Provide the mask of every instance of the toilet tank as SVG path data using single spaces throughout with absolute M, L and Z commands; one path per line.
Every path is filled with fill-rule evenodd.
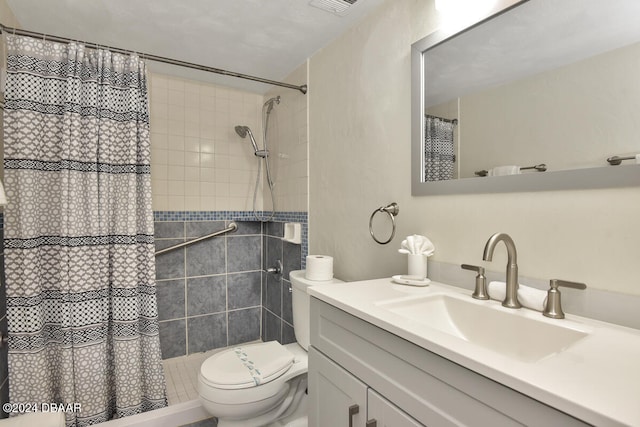
M 305 270 L 290 271 L 290 279 L 292 286 L 292 308 L 293 312 L 294 332 L 297 341 L 307 352 L 310 344 L 310 297 L 306 289 L 311 286 L 319 286 L 336 283 L 343 283 L 343 281 L 335 278 L 327 281 L 316 281 L 305 279 Z

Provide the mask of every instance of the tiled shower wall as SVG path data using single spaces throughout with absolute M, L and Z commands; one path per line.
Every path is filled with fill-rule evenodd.
M 156 261 L 157 290 L 161 345 L 164 359 L 259 339 L 260 335 L 261 297 L 261 224 L 257 222 L 238 222 L 238 230 L 232 235 L 223 235 L 157 256 Z M 223 229 L 229 224 L 225 221 L 177 221 L 173 222 L 155 222 L 156 247 L 160 249 Z
M 207 83 L 152 73 L 150 89 L 153 205 L 156 218 L 157 248 L 202 235 L 235 219 L 241 230 L 157 258 L 158 295 L 163 357 L 167 358 L 258 339 L 269 340 L 276 339 L 284 343 L 294 341 L 289 271 L 303 267 L 307 248 L 307 162 L 308 150 L 307 101 L 305 96 L 297 91 L 275 88 L 264 95 L 246 92 Z M 235 125 L 248 125 L 262 146 L 261 114 L 263 101 L 278 95 L 282 101 L 271 111 L 269 126 L 269 143 L 272 176 L 275 182 L 276 215 L 271 223 L 253 221 L 253 195 L 258 163 L 248 140 L 240 138 L 234 131 Z M 282 241 L 283 223 L 288 221 L 303 223 L 302 246 Z M 257 197 L 258 212 L 271 207 L 268 190 L 261 181 Z M 307 65 L 303 64 L 284 81 L 302 85 L 307 80 Z M 285 272 L 279 278 L 261 271 L 274 265 L 276 259 L 282 259 Z
M 308 119 L 307 96 L 295 90 L 287 90 L 280 87 L 274 87 L 265 95 L 265 99 L 280 96 L 280 104 L 276 105 L 272 111 L 268 127 L 268 142 L 269 150 L 274 154 L 271 158 L 272 175 L 275 181 L 275 188 L 276 210 L 283 212 L 306 212 L 308 208 Z M 285 81 L 291 84 L 300 85 L 307 82 L 307 64 L 304 64 L 289 75 Z M 268 209 L 270 196 L 266 185 L 264 191 L 265 209 Z
M 280 103 L 274 107 L 269 117 L 268 140 L 272 178 L 275 183 L 276 212 L 306 212 L 308 204 L 308 123 L 307 97 L 298 91 L 276 87 L 264 95 L 233 89 L 217 85 L 152 73 L 150 80 L 151 142 L 153 209 L 157 211 L 251 211 L 253 207 L 253 192 L 258 171 L 259 158 L 255 157 L 249 141 L 238 136 L 233 128 L 238 125 L 250 126 L 259 146 L 262 147 L 262 108 L 264 101 L 272 97 L 280 96 Z M 259 211 L 272 208 L 268 187 L 264 185 L 264 170 L 262 170 L 256 207 Z M 306 62 L 285 79 L 286 83 L 305 84 L 307 79 Z
M 240 138 L 234 131 L 236 125 L 249 126 L 261 145 L 261 119 L 262 95 L 205 83 L 152 73 L 150 81 L 151 146 L 153 209 L 159 211 L 247 211 L 253 209 L 253 191 L 258 168 L 258 161 L 254 154 L 249 140 Z M 257 209 L 262 211 L 262 183 L 257 198 Z
M 265 233 L 263 238 L 264 258 L 263 264 L 269 267 L 275 266 L 278 259 L 282 261 L 282 274 L 279 276 L 263 273 L 262 316 L 262 341 L 276 340 L 284 344 L 295 342 L 295 338 L 293 326 L 292 295 L 292 289 L 289 274 L 292 271 L 301 269 L 304 264 L 302 258 L 306 253 L 306 241 L 299 245 L 282 240 L 283 232 L 283 222 L 265 223 Z M 302 225 L 306 227 L 306 220 Z
M 302 258 L 306 251 L 306 240 L 300 245 L 283 241 L 283 215 L 275 221 L 266 223 L 251 220 L 251 212 L 156 212 L 155 233 L 157 250 L 223 229 L 231 222 L 228 218 L 234 218 L 239 230 L 156 256 L 156 273 L 161 346 L 164 359 L 257 340 L 277 340 L 284 344 L 294 341 L 289 272 L 303 267 Z M 267 268 L 275 265 L 278 258 L 283 263 L 283 274 L 279 276 L 262 272 Z M 302 222 L 306 230 L 306 214 L 293 213 L 287 216 Z

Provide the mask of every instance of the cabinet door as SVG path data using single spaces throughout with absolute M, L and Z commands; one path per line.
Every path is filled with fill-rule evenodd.
M 424 425 L 418 422 L 392 403 L 373 390 L 369 388 L 368 393 L 367 420 L 367 427 L 424 427 Z
M 314 347 L 310 347 L 309 354 L 308 388 L 309 398 L 309 427 L 364 427 L 367 413 L 366 405 L 367 401 L 367 386 L 341 367 L 318 351 Z

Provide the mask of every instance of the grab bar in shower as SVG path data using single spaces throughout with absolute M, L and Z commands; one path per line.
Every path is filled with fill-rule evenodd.
M 235 222 L 231 222 L 227 228 L 223 229 L 207 235 L 191 240 L 163 249 L 156 251 L 155 255 L 163 254 L 164 253 L 190 245 L 216 236 L 237 230 L 238 226 Z
M 546 164 L 539 164 L 537 165 L 525 167 L 520 167 L 520 170 L 525 170 L 534 169 L 539 172 L 543 172 L 547 170 L 547 168 Z M 486 170 L 483 170 L 474 172 L 476 174 L 475 175 L 483 177 L 488 175 L 490 171 Z
M 614 156 L 607 158 L 607 162 L 611 165 L 620 165 L 622 161 L 627 160 L 632 160 L 636 159 L 636 155 L 633 155 L 629 156 L 623 156 L 625 157 L 618 156 Z

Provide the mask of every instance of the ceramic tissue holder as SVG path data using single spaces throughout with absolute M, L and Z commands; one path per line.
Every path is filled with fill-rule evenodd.
M 407 254 L 408 260 L 408 265 L 407 272 L 409 276 L 417 277 L 415 278 L 420 279 L 425 279 L 427 276 L 427 257 L 420 253 L 421 254 Z
M 433 243 L 426 237 L 419 235 L 408 236 L 402 243 L 399 252 L 408 256 L 407 272 L 406 276 L 394 276 L 394 280 L 398 283 L 420 286 L 423 286 L 431 281 L 427 277 L 427 258 L 433 254 L 435 250 Z

